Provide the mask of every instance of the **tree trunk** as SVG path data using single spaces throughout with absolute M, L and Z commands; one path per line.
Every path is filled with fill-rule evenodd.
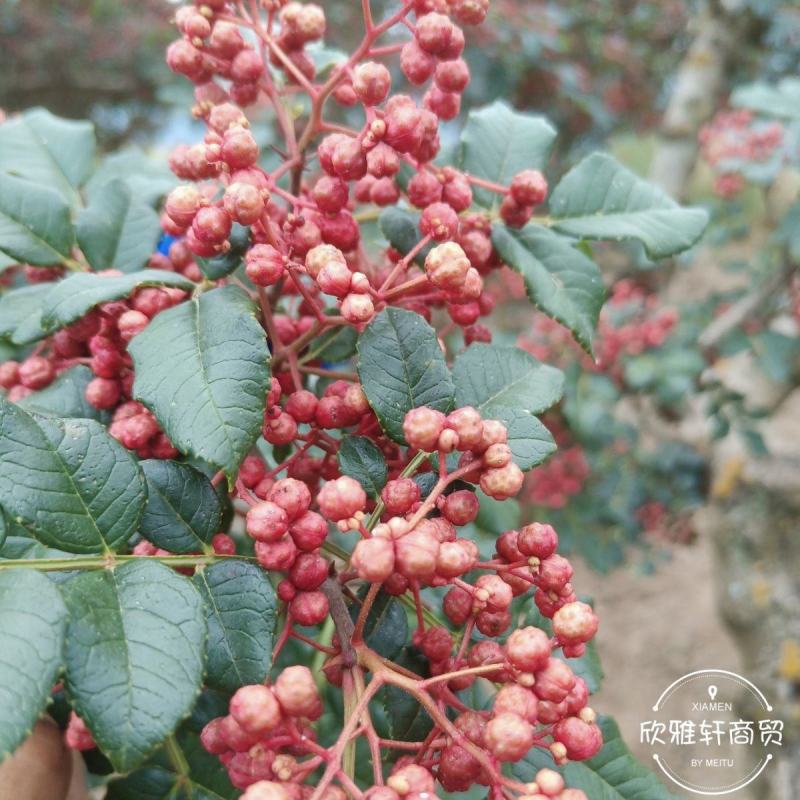
M 722 493 L 702 515 L 703 533 L 712 536 L 716 552 L 715 567 L 720 611 L 742 654 L 745 675 L 764 691 L 774 708 L 773 717 L 785 720 L 783 744 L 775 764 L 768 767 L 756 786 L 759 800 L 795 800 L 800 782 L 800 537 L 797 532 L 800 515 L 800 460 L 793 458 L 767 457 L 741 461 L 738 481 L 728 481 Z
M 673 88 L 663 118 L 659 133 L 659 140 L 651 165 L 650 180 L 656 183 L 677 200 L 683 200 L 696 162 L 698 150 L 698 134 L 702 126 L 711 118 L 728 87 L 728 82 L 734 59 L 739 58 L 754 29 L 753 19 L 746 11 L 732 9 L 733 3 L 722 0 L 708 0 L 689 23 L 693 38 L 691 45 L 676 74 Z

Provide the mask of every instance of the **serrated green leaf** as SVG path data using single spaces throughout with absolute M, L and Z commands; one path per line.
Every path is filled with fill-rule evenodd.
M 5 522 L 8 529 L 8 535 L 0 550 L 0 558 L 8 560 L 54 558 L 65 558 L 74 556 L 64 551 L 46 547 L 31 537 L 23 527 L 6 517 Z
M 221 504 L 213 486 L 206 476 L 188 465 L 168 460 L 153 459 L 140 462 L 147 486 L 147 503 L 139 525 L 139 531 L 145 538 L 157 546 L 174 553 L 189 553 L 207 550 L 211 539 L 219 530 L 222 512 Z
M 158 562 L 141 558 L 114 569 L 81 574 L 64 585 L 65 600 L 70 613 L 65 650 L 66 676 L 65 685 L 75 710 L 88 725 L 96 741 L 118 771 L 126 772 L 140 765 L 189 712 L 198 695 L 202 681 L 206 628 L 202 599 L 191 581 Z
M 600 717 L 599 724 L 603 733 L 604 745 L 596 757 L 584 762 L 570 762 L 564 769 L 565 778 L 568 786 L 582 790 L 593 800 L 677 800 L 678 796 L 667 790 L 655 774 L 635 759 L 622 739 L 619 729 L 615 721 L 609 717 Z
M 337 327 L 316 338 L 309 344 L 307 352 L 303 360 L 318 360 L 331 363 L 335 363 L 347 360 L 356 353 L 358 334 L 354 327 L 347 325 Z
M 195 574 L 194 581 L 204 598 L 208 628 L 207 653 L 207 683 L 211 686 L 233 692 L 242 685 L 261 683 L 265 680 L 271 667 L 273 645 L 276 623 L 276 594 L 264 570 L 246 562 L 232 559 L 218 563 Z
M 6 174 L 0 174 L 0 252 L 20 262 L 38 266 L 50 266 L 60 264 L 70 256 L 75 240 L 75 234 L 70 218 L 69 206 L 62 196 L 50 188 Z
M 524 471 L 540 463 L 556 449 L 553 439 L 545 427 L 534 415 L 542 412 L 557 402 L 563 394 L 564 378 L 560 370 L 542 363 L 518 348 L 475 343 L 456 358 L 453 367 L 457 407 L 474 406 L 485 419 L 497 419 L 504 422 L 508 430 L 508 442 L 516 462 Z
M 108 182 L 117 178 L 122 180 L 132 189 L 134 196 L 153 206 L 176 185 L 177 179 L 168 168 L 164 159 L 150 158 L 138 148 L 132 147 L 114 153 L 106 157 L 94 172 L 85 187 L 91 203 L 95 200 Z
M 46 335 L 41 326 L 41 308 L 43 300 L 52 288 L 52 284 L 44 283 L 25 286 L 7 291 L 0 298 L 0 337 L 10 337 L 15 344 L 27 344 Z
M 67 610 L 58 590 L 46 577 L 34 570 L 15 569 L 0 572 L 0 651 L 5 655 L 0 661 L 0 761 L 15 750 L 27 736 L 46 705 L 61 666 Z
M 134 396 L 150 408 L 175 446 L 224 470 L 231 479 L 260 433 L 270 376 L 268 350 L 264 332 L 255 317 L 255 309 L 247 296 L 235 286 L 210 291 L 161 313 L 128 345 L 135 367 Z
M 377 595 L 369 611 L 364 627 L 364 640 L 369 647 L 385 658 L 394 659 L 408 642 L 408 622 L 404 608 L 397 598 L 386 593 L 381 590 Z M 360 607 L 359 603 L 351 606 L 351 617 L 356 620 Z M 366 593 L 362 590 L 361 601 Z
M 96 148 L 94 128 L 91 122 L 68 120 L 53 115 L 43 108 L 35 108 L 8 120 L 0 128 L 0 171 L 10 173 L 56 190 L 73 203 L 79 200 L 77 190 L 85 182 L 92 170 Z
M 513 230 L 501 225 L 494 225 L 492 236 L 493 244 L 506 264 L 522 275 L 529 299 L 546 314 L 567 327 L 585 350 L 591 354 L 594 335 L 605 294 L 601 273 L 597 265 L 570 241 L 536 225 L 530 224 L 520 230 Z
M 380 735 L 399 741 L 423 741 L 432 728 L 433 724 L 431 718 L 422 706 L 412 696 L 395 686 L 386 686 L 377 696 L 383 707 L 385 714 L 385 726 L 387 730 Z M 428 674 L 428 663 L 416 649 L 406 647 L 393 661 L 423 677 Z
M 742 108 L 746 108 L 761 114 L 792 120 L 800 119 L 800 79 L 793 77 L 787 77 L 773 85 L 760 81 L 738 87 L 733 91 L 730 100 L 731 106 Z
M 570 235 L 585 239 L 612 240 L 636 239 L 642 243 L 650 257 L 657 259 L 673 255 L 689 248 L 698 241 L 708 223 L 708 213 L 703 209 L 681 207 L 661 189 L 639 177 L 607 154 L 595 153 L 586 158 L 566 174 L 552 192 L 550 199 L 550 210 L 556 229 Z
M 379 221 L 380 229 L 386 239 L 393 248 L 403 255 L 408 254 L 418 243 L 422 238 L 419 225 L 420 214 L 395 207 L 389 207 L 382 212 Z M 430 243 L 419 251 L 413 260 L 416 263 L 422 265 L 429 251 L 433 248 L 434 244 Z
M 104 421 L 109 417 L 108 413 L 97 409 L 86 401 L 85 391 L 88 384 L 95 376 L 87 366 L 79 365 L 61 373 L 50 385 L 43 389 L 32 393 L 18 401 L 17 405 L 30 413 L 72 418 L 94 419 L 98 421 Z
M 462 170 L 476 177 L 507 187 L 514 176 L 524 169 L 545 169 L 557 134 L 555 129 L 545 117 L 517 112 L 503 101 L 497 101 L 489 106 L 470 112 L 462 134 L 458 165 Z M 473 187 L 473 193 L 475 201 L 488 208 L 499 204 L 503 196 L 480 187 Z
M 231 246 L 229 250 L 223 255 L 208 259 L 196 258 L 196 262 L 205 276 L 211 280 L 218 280 L 232 273 L 241 266 L 245 252 L 250 244 L 250 229 L 235 222 L 228 238 Z
M 97 271 L 113 268 L 129 273 L 144 267 L 153 253 L 161 233 L 161 228 L 158 214 L 145 202 L 134 195 L 131 188 L 122 180 L 114 179 L 99 190 L 88 206 L 79 213 L 76 229 L 77 240 L 89 264 Z
M 390 307 L 378 314 L 360 335 L 358 345 L 358 374 L 365 393 L 383 428 L 396 441 L 404 443 L 402 426 L 406 413 L 413 408 L 425 406 L 445 412 L 453 408 L 454 386 L 434 329 L 418 314 L 402 309 Z
M 113 780 L 108 785 L 106 800 L 233 800 L 241 794 L 230 783 L 226 769 L 218 757 L 209 754 L 203 749 L 198 736 L 182 732 L 177 739 L 189 768 L 189 775 L 181 775 L 165 764 L 166 759 L 162 757 L 157 765 L 143 767 L 127 776 Z
M 343 439 L 338 452 L 338 460 L 341 472 L 357 480 L 370 497 L 377 498 L 387 481 L 388 469 L 382 452 L 373 441 L 366 437 L 356 436 L 348 436 Z
M 105 796 L 106 800 L 176 800 L 186 798 L 186 794 L 177 794 L 177 775 L 164 767 L 146 767 L 135 771 L 124 777 L 115 779 L 110 782 Z
M 31 415 L 0 397 L 0 505 L 45 544 L 70 552 L 89 553 L 111 550 L 127 541 L 136 528 L 145 505 L 146 493 L 143 477 L 133 456 L 96 421 L 87 419 L 65 419 Z
M 91 309 L 100 304 L 127 297 L 140 287 L 157 286 L 176 287 L 190 292 L 196 285 L 180 274 L 166 270 L 146 269 L 120 276 L 111 276 L 88 273 L 74 274 L 53 285 L 50 291 L 42 302 L 42 324 L 49 333 L 70 324 L 85 316 Z

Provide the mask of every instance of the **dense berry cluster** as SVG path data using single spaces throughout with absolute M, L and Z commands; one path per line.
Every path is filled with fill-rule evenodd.
M 676 309 L 663 307 L 656 296 L 637 284 L 634 280 L 626 278 L 615 282 L 599 317 L 597 336 L 594 343 L 595 356 L 594 361 L 580 349 L 564 327 L 543 314 L 536 315 L 532 328 L 519 338 L 519 345 L 541 360 L 565 366 L 578 359 L 584 369 L 606 373 L 620 383 L 623 379 L 624 360 L 661 347 L 676 327 L 679 317 Z
M 246 531 L 255 541 L 257 559 L 268 570 L 284 573 L 277 592 L 288 608 L 288 636 L 295 626 L 320 624 L 331 611 L 324 585 L 331 574 L 331 562 L 320 553 L 328 535 L 328 522 L 359 536 L 346 571 L 339 572 L 337 583 L 364 582 L 393 596 L 411 591 L 417 599 L 425 587 L 450 587 L 443 600 L 443 611 L 452 628 L 420 622 L 412 641 L 428 662 L 428 677 L 417 680 L 415 689 L 443 699 L 468 689 L 480 675 L 502 686 L 490 712 L 465 710 L 443 728 L 442 740 L 423 747 L 426 758 L 409 765 L 401 758 L 378 797 L 405 797 L 419 781 L 433 792 L 435 779 L 448 791 L 464 791 L 475 783 L 494 785 L 488 765 L 518 760 L 533 746 L 548 747 L 556 762 L 592 757 L 603 743 L 585 684 L 555 652 L 560 649 L 565 658 L 581 657 L 599 621 L 590 607 L 577 599 L 571 584 L 572 566 L 556 552 L 559 540 L 553 527 L 536 523 L 501 535 L 494 558 L 483 562 L 473 540 L 458 535 L 458 528 L 474 522 L 479 506 L 473 490 L 454 487 L 476 483 L 499 500 L 518 493 L 523 476 L 512 460 L 505 427 L 466 406 L 446 414 L 425 407 L 408 412 L 403 427 L 410 453 L 436 452 L 442 465 L 438 481 L 426 497 L 415 480 L 400 474 L 387 482 L 376 508 L 359 483 L 346 475 L 328 480 L 316 494 L 317 511 L 309 510 L 313 499 L 306 484 L 294 478 L 273 480 L 253 456 L 245 463 L 239 479 L 245 498 L 254 493 L 246 519 Z M 320 712 L 316 688 L 304 667 L 285 669 L 273 687 L 247 686 L 233 696 L 229 716 L 211 721 L 203 733 L 205 748 L 222 758 L 235 785 L 251 788 L 246 797 L 282 791 L 299 798 L 312 795 L 304 779 L 318 762 L 313 758 L 320 750 L 308 725 Z M 531 592 L 541 615 L 552 620 L 553 636 L 532 625 L 512 630 L 512 601 Z M 336 639 L 323 673 L 332 684 L 342 686 L 345 650 Z M 282 693 L 295 682 L 306 701 L 288 712 Z M 563 785 L 548 773 L 543 786 L 561 786 L 549 796 L 559 797 Z M 461 454 L 451 472 L 443 464 L 453 451 Z M 473 628 L 486 638 L 472 643 Z
M 479 25 L 488 13 L 488 0 L 409 0 L 378 25 L 365 2 L 365 37 L 353 55 L 319 76 L 307 46 L 324 38 L 326 13 L 317 4 L 268 0 L 246 4 L 201 0 L 175 12 L 180 38 L 167 49 L 168 66 L 195 83 L 195 115 L 207 126 L 203 141 L 176 149 L 169 163 L 181 182 L 165 199 L 161 221 L 167 243 L 148 265 L 173 275 L 182 289 L 140 285 L 125 299 L 97 303 L 84 317 L 40 341 L 26 361 L 0 364 L 0 385 L 14 402 L 46 386 L 65 369 L 85 365 L 94 374 L 85 391 L 87 402 L 110 415 L 109 433 L 141 459 L 181 459 L 191 448 L 176 449 L 155 420 L 159 409 L 134 386 L 136 347 L 128 348 L 158 314 L 222 286 L 233 286 L 254 303 L 270 352 L 271 379 L 258 384 L 256 421 L 267 447 L 251 451 L 236 468 L 211 475 L 211 486 L 229 499 L 248 541 L 219 531 L 195 561 L 184 550 L 171 566 L 188 573 L 239 552 L 266 571 L 282 606 L 272 659 L 278 659 L 292 639 L 324 656 L 325 691 L 342 692 L 348 709 L 335 745 L 317 743 L 322 688 L 306 666 L 290 666 L 262 685 L 246 685 L 233 694 L 227 715 L 211 721 L 203 730 L 202 745 L 221 760 L 247 800 L 433 799 L 438 785 L 450 792 L 487 785 L 492 800 L 517 796 L 586 800 L 548 769 L 527 785 L 506 777 L 502 764 L 520 760 L 532 746 L 549 751 L 557 765 L 594 756 L 603 742 L 584 682 L 566 662 L 581 657 L 597 629 L 597 617 L 572 589 L 572 565 L 557 552 L 558 536 L 551 526 L 535 523 L 502 534 L 493 557 L 485 560 L 469 534 L 479 510 L 478 490 L 499 502 L 516 496 L 524 482 L 505 424 L 469 406 L 432 408 L 414 396 L 391 436 L 384 430 L 357 375 L 319 357 L 318 341 L 328 334 L 361 334 L 376 315 L 391 305 L 440 323 L 441 338 L 458 326 L 467 345 L 492 338 L 480 321 L 495 305 L 483 282 L 502 263 L 492 244 L 492 214 L 472 209 L 475 188 L 499 195 L 498 215 L 509 226 L 523 226 L 548 195 L 547 181 L 539 171 L 525 168 L 500 185 L 433 162 L 440 149 L 439 123 L 456 117 L 471 74 L 463 59 L 464 26 Z M 382 658 L 365 642 L 367 621 L 378 597 L 402 597 L 418 623 L 409 643 L 422 664 L 417 673 Z M 386 685 L 410 694 L 429 714 L 433 730 L 421 741 L 381 741 L 370 718 L 370 701 Z M 405 252 L 364 246 L 359 207 L 400 203 L 419 210 L 419 241 Z M 372 495 L 342 465 L 343 442 L 356 436 L 366 439 L 386 465 L 386 479 Z M 243 107 L 269 106 L 285 142 L 279 166 L 270 169 Z M 372 751 L 373 784 L 361 792 L 343 763 L 344 751 L 362 735 Z M 490 709 L 469 709 L 464 691 L 481 678 L 499 688 Z M 393 75 L 383 61 L 394 53 L 410 87 L 426 87 L 422 96 L 393 92 Z M 92 748 L 91 734 L 74 714 L 66 733 L 70 747 Z M 168 550 L 144 538 L 133 547 L 133 556 L 171 561 Z M 546 619 L 553 632 L 524 623 L 526 597 Z M 324 114 L 333 105 L 355 109 L 346 119 L 363 119 L 354 129 Z M 304 129 L 292 115 L 295 94 L 303 95 L 310 109 Z M 64 273 L 59 266 L 14 272 L 52 281 Z M 379 37 L 395 27 L 411 34 L 401 43 L 378 45 Z M 324 643 L 306 628 L 324 625 L 335 633 Z M 213 271 L 227 256 L 237 262 L 231 270 Z M 86 266 L 76 257 L 69 269 Z
M 785 136 L 784 126 L 778 121 L 763 122 L 757 121 L 752 112 L 746 109 L 721 111 L 700 131 L 699 138 L 703 157 L 715 172 L 714 190 L 720 197 L 728 199 L 738 195 L 747 183 L 743 173 L 752 163 L 764 163 L 770 160 L 783 145 Z

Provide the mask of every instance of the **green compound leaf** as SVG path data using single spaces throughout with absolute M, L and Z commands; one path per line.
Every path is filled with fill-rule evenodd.
M 0 762 L 15 750 L 27 736 L 48 702 L 52 688 L 61 666 L 67 611 L 58 589 L 51 581 L 35 570 L 16 569 L 0 572 L 0 650 L 3 654 L 0 664 Z
M 609 240 L 636 239 L 643 244 L 649 256 L 656 259 L 674 255 L 689 248 L 698 241 L 708 223 L 708 213 L 701 208 L 683 208 L 658 187 L 642 179 L 607 154 L 596 153 L 587 157 L 565 175 L 553 191 L 550 200 L 551 217 L 555 218 L 554 227 L 561 232 L 584 239 Z
M 161 234 L 159 216 L 151 206 L 134 195 L 132 190 L 122 179 L 114 179 L 103 186 L 91 200 L 89 206 L 80 212 L 77 222 L 77 240 L 90 265 L 96 270 L 115 268 L 127 273 L 144 268 L 152 254 Z
M 41 326 L 41 307 L 44 299 L 52 289 L 52 284 L 45 283 L 25 286 L 7 291 L 0 296 L 0 337 L 9 337 L 14 344 L 28 344 L 46 336 L 45 332 Z
M 380 449 L 368 437 L 354 436 L 348 436 L 342 441 L 338 453 L 338 459 L 341 472 L 357 480 L 371 497 L 377 498 L 387 481 L 388 471 L 384 456 Z
M 242 264 L 245 253 L 250 243 L 250 229 L 235 222 L 228 240 L 231 246 L 229 250 L 222 255 L 207 259 L 196 258 L 196 262 L 205 276 L 211 280 L 218 280 L 236 271 Z
M 545 426 L 533 415 L 541 413 L 556 403 L 563 396 L 564 378 L 560 370 L 542 363 L 518 348 L 475 343 L 456 359 L 452 368 L 456 389 L 456 404 L 459 408 L 469 404 L 479 410 L 484 418 L 502 420 L 508 429 L 508 442 L 517 464 L 525 471 L 544 461 L 557 448 Z
M 358 334 L 354 328 L 349 326 L 341 326 L 332 329 L 311 341 L 302 362 L 318 359 L 323 362 L 334 363 L 345 361 L 356 353 Z
M 85 396 L 86 387 L 95 376 L 87 366 L 79 365 L 61 373 L 50 385 L 21 399 L 17 405 L 30 413 L 60 417 L 91 419 L 104 422 L 109 416 L 107 412 L 100 411 L 89 404 Z
M 147 766 L 137 770 L 130 775 L 110 781 L 105 800 L 233 800 L 242 794 L 230 784 L 226 769 L 217 756 L 207 753 L 202 746 L 198 736 L 190 733 L 180 733 L 175 737 L 189 768 L 189 775 L 179 774 L 175 769 L 165 766 L 167 757 L 159 757 L 159 765 Z
M 146 501 L 146 488 L 139 467 L 131 454 L 109 435 L 100 423 L 87 419 L 65 419 L 27 414 L 23 409 L 0 398 L 0 503 L 9 515 L 27 528 L 44 544 L 69 552 L 90 553 L 112 550 L 128 541 L 138 524 Z
M 93 733 L 96 742 L 118 771 L 126 772 L 140 765 L 189 713 L 199 693 L 202 681 L 206 627 L 201 596 L 191 581 L 158 562 L 143 559 L 127 563 L 115 569 L 81 574 L 64 585 L 64 593 L 70 614 L 65 651 L 67 692 L 76 710 Z
M 470 112 L 461 137 L 461 147 L 458 166 L 464 171 L 476 177 L 507 187 L 515 175 L 525 169 L 544 169 L 547 165 L 557 132 L 547 119 L 541 116 L 517 112 L 503 101 L 497 101 L 489 106 Z M 499 204 L 502 197 L 496 193 L 480 187 L 473 187 L 474 200 L 487 209 Z
M 601 273 L 597 265 L 569 240 L 538 226 L 530 224 L 520 230 L 513 230 L 501 225 L 494 225 L 492 236 L 493 243 L 504 262 L 522 276 L 529 299 L 546 314 L 567 327 L 581 346 L 591 354 L 594 335 L 605 294 Z
M 731 106 L 747 108 L 760 114 L 792 120 L 800 119 L 800 79 L 793 77 L 787 77 L 774 84 L 766 83 L 760 81 L 738 87 L 733 92 L 730 99 Z
M 71 222 L 69 205 L 62 196 L 52 189 L 6 174 L 0 174 L 0 254 L 4 254 L 17 261 L 37 266 L 50 266 L 60 264 L 70 256 L 75 240 L 75 233 Z
M 273 643 L 277 621 L 276 614 L 276 595 L 266 573 L 261 568 L 243 561 L 232 559 L 218 563 L 195 574 L 194 581 L 204 600 L 208 627 L 207 654 L 207 684 L 216 688 L 232 692 L 242 685 L 261 683 L 266 679 L 271 667 Z
M 256 320 L 254 307 L 243 291 L 234 286 L 210 291 L 161 313 L 128 345 L 135 367 L 134 396 L 150 408 L 175 446 L 225 471 L 230 480 L 260 433 L 270 376 L 269 355 L 264 331 Z
M 42 304 L 42 324 L 49 333 L 68 325 L 83 317 L 94 307 L 101 304 L 127 297 L 140 287 L 159 286 L 176 287 L 190 292 L 196 285 L 178 273 L 163 270 L 147 269 L 120 276 L 110 276 L 87 273 L 74 274 L 53 285 Z
M 105 157 L 94 172 L 86 185 L 86 191 L 91 202 L 97 198 L 108 182 L 118 178 L 124 181 L 133 191 L 133 195 L 152 206 L 157 206 L 160 199 L 176 185 L 177 179 L 168 167 L 164 159 L 152 158 L 136 147 L 128 147 Z
M 397 598 L 381 591 L 377 595 L 373 604 L 369 611 L 364 627 L 364 639 L 367 645 L 384 658 L 393 659 L 398 655 L 408 642 L 408 622 L 405 610 Z M 356 603 L 350 608 L 352 618 L 356 620 L 361 603 Z M 362 591 L 361 600 L 366 593 Z
M 404 443 L 402 426 L 406 413 L 413 408 L 425 406 L 445 412 L 453 408 L 454 386 L 434 329 L 419 314 L 398 308 L 387 308 L 375 317 L 360 335 L 358 345 L 358 375 L 365 393 L 383 428 L 396 441 Z
M 168 460 L 153 459 L 142 461 L 141 466 L 147 485 L 147 504 L 139 525 L 141 535 L 157 546 L 174 553 L 190 553 L 208 550 L 207 545 L 220 528 L 222 513 L 221 502 L 208 478 L 200 472 L 188 465 Z
M 511 771 L 514 777 L 524 782 L 533 781 L 538 768 L 546 767 L 560 771 L 564 776 L 567 786 L 584 791 L 593 800 L 679 800 L 679 796 L 668 791 L 655 774 L 636 759 L 622 740 L 618 726 L 612 718 L 601 716 L 598 721 L 604 740 L 603 748 L 594 758 L 581 762 L 570 762 L 563 768 L 555 767 L 548 756 L 542 757 L 536 747 L 523 759 L 511 766 Z
M 382 212 L 379 221 L 381 231 L 391 246 L 403 255 L 408 254 L 418 243 L 423 238 L 419 228 L 420 213 L 414 213 L 395 207 L 390 207 Z M 422 265 L 427 255 L 433 247 L 435 243 L 429 243 L 419 251 L 413 260 L 417 264 Z
M 69 120 L 57 117 L 42 108 L 35 108 L 5 122 L 0 129 L 0 171 L 10 173 L 56 190 L 73 204 L 80 200 L 77 190 L 88 178 L 93 166 L 96 149 L 94 126 L 90 122 Z

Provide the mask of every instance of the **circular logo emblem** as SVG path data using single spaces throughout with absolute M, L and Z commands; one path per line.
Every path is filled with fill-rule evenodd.
M 764 695 L 751 681 L 733 672 L 719 669 L 705 669 L 684 675 L 666 688 L 656 700 L 650 718 L 640 723 L 640 742 L 650 747 L 654 760 L 667 779 L 687 792 L 698 795 L 717 796 L 730 794 L 755 781 L 768 765 L 782 744 L 783 721 L 775 718 L 772 707 Z

